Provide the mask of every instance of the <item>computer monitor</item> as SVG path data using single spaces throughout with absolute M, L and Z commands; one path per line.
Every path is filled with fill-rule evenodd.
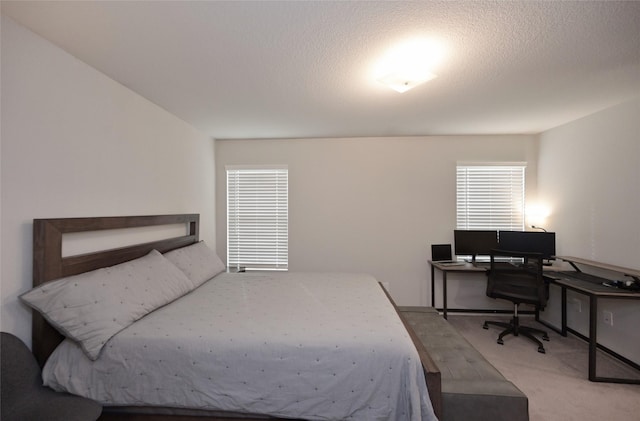
M 499 231 L 499 249 L 521 252 L 530 252 L 541 253 L 544 260 L 550 260 L 554 257 L 556 252 L 555 245 L 555 232 L 522 231 Z
M 472 261 L 475 261 L 477 255 L 490 255 L 490 250 L 498 248 L 498 232 L 495 230 L 454 230 L 455 255 L 468 255 L 472 256 Z
M 451 261 L 452 259 L 451 244 L 431 244 L 432 257 L 432 261 L 436 262 L 437 261 Z

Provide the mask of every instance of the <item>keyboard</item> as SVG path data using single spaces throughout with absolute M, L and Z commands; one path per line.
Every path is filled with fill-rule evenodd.
M 550 273 L 544 272 L 545 276 L 553 277 L 563 279 L 561 278 L 569 279 L 573 279 L 590 282 L 591 283 L 602 284 L 606 279 L 597 276 L 582 272 L 565 271 L 559 272 L 548 272 Z
M 582 272 L 567 271 L 569 272 L 544 271 L 544 276 L 555 279 L 577 280 L 587 282 L 591 284 L 601 285 L 630 292 L 640 292 L 640 285 L 636 282 L 631 283 L 628 285 L 622 281 L 611 280 L 597 276 Z
M 446 267 L 450 266 L 462 266 L 466 264 L 466 262 L 464 261 L 436 261 L 438 262 L 433 262 Z

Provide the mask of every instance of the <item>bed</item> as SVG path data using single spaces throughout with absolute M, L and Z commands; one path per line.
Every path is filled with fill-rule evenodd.
M 96 399 L 105 405 L 103 419 L 190 419 L 195 416 L 211 419 L 243 418 L 316 419 L 432 419 L 440 412 L 439 374 L 419 340 L 397 312 L 391 298 L 372 277 L 363 274 L 311 273 L 229 273 L 222 271 L 211 278 L 176 292 L 178 298 L 161 299 L 152 310 L 127 323 L 111 337 L 98 344 L 67 339 L 51 326 L 50 313 L 33 311 L 33 351 L 44 370 L 45 381 L 52 387 Z M 46 281 L 61 279 L 92 279 L 87 276 L 100 269 L 153 261 L 162 263 L 186 250 L 202 248 L 198 233 L 199 218 L 196 214 L 92 218 L 34 219 L 34 288 L 52 285 Z M 120 229 L 184 223 L 187 233 L 178 237 L 62 258 L 62 236 L 67 233 Z M 163 268 L 157 284 L 160 291 L 163 280 L 177 267 L 184 270 L 186 284 L 193 275 L 176 261 L 176 266 Z

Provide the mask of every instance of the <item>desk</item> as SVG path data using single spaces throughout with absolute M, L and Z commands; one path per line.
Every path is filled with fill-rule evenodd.
M 544 278 L 550 283 L 557 285 L 561 288 L 562 324 L 560 329 L 539 319 L 539 313 L 535 313 L 537 321 L 566 337 L 568 332 L 587 340 L 589 344 L 588 375 L 590 381 L 599 382 L 624 383 L 640 384 L 640 380 L 615 378 L 597 376 L 596 371 L 597 364 L 596 357 L 597 348 L 607 349 L 597 343 L 598 299 L 602 298 L 611 299 L 619 299 L 640 300 L 640 293 L 627 291 L 622 289 L 607 287 L 598 282 L 591 282 L 570 277 L 573 272 L 555 272 L 551 270 L 545 269 Z M 589 297 L 590 306 L 589 319 L 589 336 L 586 338 L 578 332 L 567 326 L 567 290 L 571 290 Z M 447 273 L 485 273 L 489 269 L 485 267 L 476 267 L 469 263 L 462 265 L 448 265 L 429 261 L 431 272 L 431 306 L 435 308 L 435 268 L 442 272 L 442 291 L 443 300 L 442 307 L 443 317 L 447 320 Z M 621 273 L 632 278 L 637 282 L 640 278 L 640 271 L 606 264 L 573 257 L 556 257 L 569 263 L 580 273 L 580 268 L 576 265 L 583 264 Z M 629 361 L 611 351 L 607 350 L 612 356 L 637 368 L 637 364 Z
M 597 376 L 596 371 L 597 332 L 598 310 L 598 298 L 640 300 L 640 293 L 605 286 L 600 282 L 594 282 L 573 277 L 571 272 L 551 272 L 544 274 L 550 283 L 558 285 L 561 289 L 562 304 L 561 317 L 561 326 L 560 330 L 535 317 L 541 323 L 565 336 L 570 332 L 578 336 L 583 336 L 567 326 L 567 289 L 589 297 L 589 336 L 585 339 L 589 342 L 588 375 L 590 381 L 601 382 L 640 384 L 640 380 L 604 377 Z M 568 262 L 580 273 L 580 268 L 575 264 L 583 264 L 603 269 L 616 271 L 637 280 L 640 275 L 640 271 L 600 263 L 579 258 L 567 257 L 556 257 Z M 637 368 L 637 365 L 610 351 L 608 352 L 615 357 Z M 601 277 L 601 281 L 607 280 Z
M 475 266 L 470 263 L 466 263 L 463 265 L 448 265 L 429 260 L 431 275 L 431 306 L 435 308 L 435 281 L 434 277 L 436 268 L 442 272 L 443 306 L 443 315 L 444 319 L 447 319 L 447 273 L 486 273 L 488 268 Z

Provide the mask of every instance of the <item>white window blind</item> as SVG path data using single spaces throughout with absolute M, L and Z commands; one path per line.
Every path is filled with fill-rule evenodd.
M 288 266 L 288 169 L 284 167 L 255 168 L 235 167 L 227 167 L 227 263 L 229 267 L 252 269 L 287 270 Z
M 513 230 L 520 231 L 524 229 L 525 187 L 525 164 L 520 163 L 516 164 L 502 165 L 497 164 L 487 165 L 457 165 L 457 228 L 470 230 L 479 229 Z

